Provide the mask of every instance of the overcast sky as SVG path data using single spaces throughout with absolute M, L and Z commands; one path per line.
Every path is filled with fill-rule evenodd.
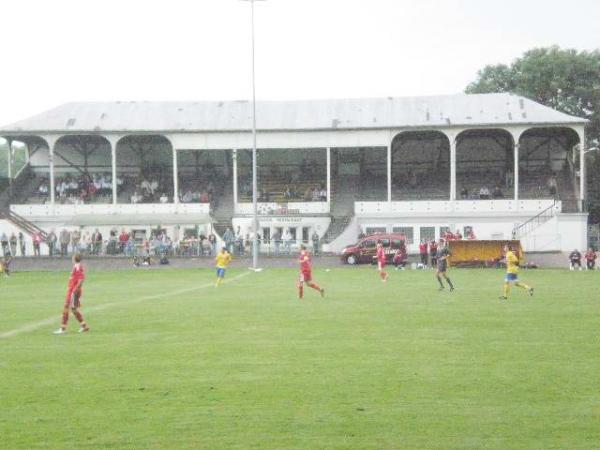
M 430 95 L 459 93 L 475 77 L 478 69 L 489 63 L 509 63 L 531 47 L 555 45 L 583 49 L 600 47 L 600 0 L 505 0 L 501 1 L 463 0 L 269 0 L 256 3 L 256 50 L 257 98 L 261 100 Z M 70 101 L 159 100 L 229 100 L 250 98 L 250 4 L 239 0 L 5 0 L 0 1 L 0 58 L 0 124 L 7 124 Z

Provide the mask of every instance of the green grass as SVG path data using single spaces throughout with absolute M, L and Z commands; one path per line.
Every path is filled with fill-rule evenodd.
M 56 322 L 0 340 L 0 449 L 39 448 L 101 448 L 308 449 L 465 449 L 472 448 L 575 449 L 600 448 L 600 311 L 598 290 L 600 273 L 545 270 L 522 272 L 522 278 L 537 287 L 534 299 L 515 289 L 509 302 L 498 301 L 503 273 L 493 270 L 451 270 L 456 292 L 438 292 L 432 271 L 392 272 L 387 285 L 380 282 L 373 268 L 315 269 L 314 278 L 328 289 L 325 300 L 309 289 L 303 302 L 295 298 L 296 271 L 276 268 L 259 273 L 229 270 L 227 283 L 213 289 L 213 270 L 89 272 L 85 287 L 84 310 L 93 332 L 80 335 L 71 321 L 71 333 L 62 337 L 50 334 L 58 325 L 67 273 L 18 273 L 9 279 L 0 279 L 0 334 L 53 317 Z

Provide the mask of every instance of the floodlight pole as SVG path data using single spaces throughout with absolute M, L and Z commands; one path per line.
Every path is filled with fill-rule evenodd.
M 258 234 L 259 226 L 258 222 L 257 189 L 257 154 L 256 109 L 255 76 L 255 42 L 254 19 L 254 2 L 258 0 L 241 0 L 244 1 L 249 1 L 251 5 L 251 50 L 252 68 L 251 72 L 252 86 L 252 138 L 253 142 L 252 153 L 252 188 L 253 210 L 253 234 L 252 269 L 258 270 Z

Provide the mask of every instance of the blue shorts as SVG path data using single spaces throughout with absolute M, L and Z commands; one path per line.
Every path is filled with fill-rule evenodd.
M 216 273 L 218 278 L 224 278 L 225 274 L 225 269 L 223 268 L 217 268 Z
M 505 281 L 508 282 L 514 282 L 518 281 L 518 275 L 515 273 L 507 273 L 505 277 Z

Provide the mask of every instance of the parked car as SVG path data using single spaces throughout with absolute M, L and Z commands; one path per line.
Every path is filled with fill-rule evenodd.
M 358 264 L 373 263 L 376 252 L 377 241 L 381 241 L 385 250 L 387 262 L 391 262 L 396 251 L 404 245 L 406 238 L 404 234 L 400 233 L 380 233 L 367 236 L 359 240 L 356 244 L 348 246 L 342 250 L 341 255 L 342 262 L 353 265 Z

